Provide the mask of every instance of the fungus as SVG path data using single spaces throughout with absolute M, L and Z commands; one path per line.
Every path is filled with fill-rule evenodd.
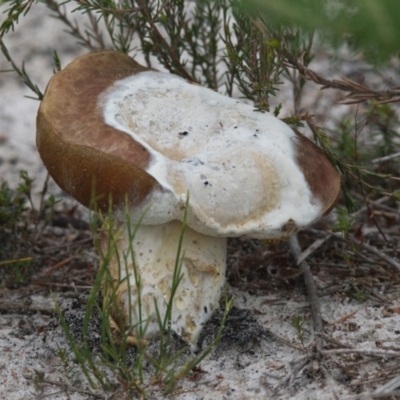
M 252 107 L 169 73 L 163 73 L 142 67 L 125 54 L 107 51 L 80 56 L 50 80 L 38 113 L 37 122 L 37 146 L 45 166 L 58 185 L 86 207 L 91 205 L 92 188 L 95 184 L 97 207 L 107 209 L 110 195 L 113 203 L 113 218 L 119 223 L 121 234 L 117 247 L 122 252 L 130 247 L 124 209 L 128 207 L 131 222 L 134 226 L 143 217 L 132 244 L 136 256 L 128 261 L 131 276 L 134 262 L 141 277 L 143 317 L 148 320 L 147 333 L 149 337 L 158 331 L 154 305 L 156 299 L 161 314 L 165 312 L 170 292 L 177 245 L 181 232 L 182 218 L 188 192 L 187 227 L 183 242 L 182 279 L 174 298 L 172 314 L 172 329 L 195 347 L 200 330 L 218 304 L 225 278 L 226 258 L 226 238 L 241 236 L 263 239 L 287 237 L 314 222 L 332 209 L 340 192 L 340 180 L 338 173 L 324 154 L 315 144 L 269 113 L 254 112 Z M 110 268 L 113 279 L 125 282 L 118 289 L 118 303 L 126 321 L 137 322 L 136 286 L 133 279 L 124 280 L 126 272 L 114 259 Z M 103 247 L 107 245 L 107 238 L 102 237 Z

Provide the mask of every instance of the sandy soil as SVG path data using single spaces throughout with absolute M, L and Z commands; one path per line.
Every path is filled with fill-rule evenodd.
M 352 285 L 351 276 L 333 279 L 334 274 L 322 269 L 313 275 L 319 292 L 326 338 L 324 350 L 352 348 L 360 352 L 344 355 L 327 355 L 322 359 L 316 359 L 294 373 L 303 357 L 312 351 L 315 340 L 308 300 L 301 279 L 291 281 L 283 276 L 279 288 L 266 290 L 232 289 L 236 307 L 248 310 L 256 319 L 263 333 L 253 336 L 242 327 L 244 335 L 249 334 L 239 345 L 233 343 L 214 353 L 201 363 L 203 372 L 196 381 L 182 380 L 182 392 L 170 397 L 176 399 L 345 399 L 362 394 L 371 399 L 370 393 L 376 390 L 393 390 L 400 386 L 400 282 L 395 280 L 391 282 L 371 279 L 367 298 L 360 301 L 346 294 L 346 285 Z M 70 349 L 56 318 L 49 311 L 55 307 L 50 296 L 31 294 L 23 300 L 9 289 L 6 294 L 15 301 L 24 302 L 20 309 L 1 311 L 0 319 L 0 398 L 12 400 L 44 398 L 67 399 L 86 399 L 90 396 L 52 384 L 35 384 L 32 378 L 37 370 L 49 381 L 66 383 L 72 387 L 89 390 L 88 385 L 80 371 L 73 365 L 67 375 L 58 355 L 59 349 Z M 13 72 L 0 74 L 0 180 L 16 186 L 18 170 L 25 169 L 36 179 L 35 191 L 39 192 L 46 173 L 35 148 L 35 116 L 39 102 L 23 97 L 31 94 Z M 62 66 L 85 51 L 74 44 L 74 39 L 65 34 L 59 22 L 49 17 L 43 7 L 37 6 L 19 25 L 16 33 L 9 35 L 5 41 L 17 63 L 24 62 L 36 84 L 43 90 L 52 73 L 52 52 L 55 45 L 61 57 Z M 344 106 L 335 106 L 335 94 L 328 100 L 319 101 L 320 93 L 311 87 L 307 103 L 314 105 L 313 112 L 319 115 L 329 112 L 330 120 L 335 121 L 344 113 Z M 364 257 L 378 269 L 393 269 L 378 257 L 365 253 Z M 306 322 L 300 334 L 292 321 L 299 315 Z M 68 199 L 53 182 L 49 190 L 58 196 Z M 163 398 L 156 388 L 149 388 L 149 398 Z M 334 66 L 325 64 L 322 60 L 318 67 L 327 74 Z M 274 261 L 266 261 L 271 277 L 275 278 Z M 327 245 L 341 252 L 340 242 L 331 240 Z M 0 54 L 0 69 L 9 69 L 6 59 Z M 281 99 L 291 96 L 289 89 L 282 92 Z M 384 385 L 390 380 L 394 384 L 388 389 Z M 356 66 L 348 64 L 346 68 L 353 70 Z

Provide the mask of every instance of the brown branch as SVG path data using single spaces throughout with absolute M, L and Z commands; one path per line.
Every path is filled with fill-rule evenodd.
M 329 80 L 324 78 L 314 71 L 308 68 L 301 62 L 301 58 L 297 58 L 291 54 L 288 50 L 284 49 L 283 54 L 286 62 L 286 66 L 296 69 L 304 78 L 321 86 L 321 90 L 329 88 L 333 89 L 337 89 L 350 93 L 339 103 L 344 104 L 357 104 L 368 100 L 375 99 L 380 104 L 400 101 L 400 92 L 399 88 L 393 88 L 396 90 L 391 90 L 375 91 L 366 86 L 346 78 Z
M 77 257 L 76 255 L 72 255 L 62 261 L 55 264 L 48 269 L 46 270 L 46 274 L 60 268 L 65 265 L 69 263 L 71 261 Z
M 331 325 L 335 325 L 339 323 L 343 322 L 353 317 L 359 310 L 357 310 L 340 318 L 336 320 L 329 323 Z

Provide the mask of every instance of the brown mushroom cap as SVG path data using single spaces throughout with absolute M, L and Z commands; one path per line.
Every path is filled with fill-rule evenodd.
M 37 117 L 37 147 L 43 161 L 51 176 L 61 188 L 87 207 L 94 206 L 92 197 L 94 193 L 98 199 L 97 206 L 106 210 L 108 205 L 109 196 L 112 195 L 113 204 L 118 205 L 123 203 L 127 194 L 132 205 L 138 204 L 158 185 L 156 180 L 144 171 L 150 160 L 149 152 L 125 133 L 106 125 L 97 102 L 100 95 L 117 81 L 146 69 L 125 54 L 108 51 L 105 52 L 90 53 L 76 59 L 63 70 L 55 74 L 48 84 Z
M 84 205 L 90 208 L 93 193 L 101 197 L 96 205 L 106 209 L 110 195 L 115 206 L 123 204 L 127 194 L 131 207 L 142 206 L 153 192 L 172 191 L 149 172 L 155 154 L 164 151 L 156 133 L 153 147 L 143 144 L 146 140 L 139 138 L 105 122 L 103 102 L 105 94 L 119 89 L 117 83 L 149 71 L 124 54 L 110 51 L 104 51 L 81 56 L 51 78 L 37 116 L 37 146 L 44 163 L 51 175 L 60 187 Z M 250 109 L 240 114 L 245 122 L 247 115 L 261 123 L 261 118 L 265 118 L 265 124 L 272 123 L 276 132 L 283 129 L 295 153 L 293 164 L 301 171 L 311 193 L 310 204 L 318 203 L 320 216 L 329 212 L 336 203 L 340 190 L 340 176 L 324 153 L 314 143 L 269 114 L 252 113 Z M 220 236 L 240 235 L 241 228 L 247 224 L 233 219 L 215 228 L 215 214 L 210 222 L 205 220 L 203 209 L 204 198 L 200 197 L 197 206 L 195 199 L 191 226 L 200 232 Z M 167 157 L 175 163 L 170 172 L 176 188 L 180 189 L 180 194 L 176 195 L 176 206 L 180 211 L 184 202 L 182 193 L 192 190 L 190 179 L 187 185 L 174 177 L 182 171 L 175 164 L 184 162 L 180 146 L 181 142 L 177 141 L 172 147 L 165 150 Z M 275 166 L 265 159 L 261 160 L 258 154 L 254 162 L 269 170 L 265 172 L 265 179 L 260 175 L 261 183 L 271 179 L 272 192 L 269 206 L 258 208 L 265 214 L 279 202 L 280 178 L 274 171 Z M 242 233 L 257 237 L 268 237 L 268 233 L 257 233 L 268 229 L 268 222 L 255 227 L 256 235 L 252 235 L 254 223 Z M 285 222 L 280 222 L 271 235 L 276 236 L 291 230 L 292 219 L 288 217 Z M 191 85 L 178 78 L 171 78 L 182 84 L 198 88 L 210 97 L 215 96 L 224 97 L 207 89 Z M 131 110 L 142 101 L 141 97 L 137 95 L 127 109 Z M 315 212 L 306 224 L 294 225 L 294 231 L 317 219 Z M 148 91 L 146 101 L 152 101 L 157 86 L 153 85 L 153 92 Z M 169 221 L 178 218 L 175 210 L 170 213 Z M 227 101 L 235 103 L 232 99 L 221 100 L 222 108 Z M 221 199 L 219 207 L 229 208 Z M 298 193 L 292 193 L 295 202 Z M 154 115 L 153 120 L 157 122 L 158 115 Z M 192 93 L 185 101 L 190 102 Z M 253 221 L 258 216 L 252 215 Z
M 297 139 L 295 146 L 297 150 L 296 156 L 297 162 L 303 173 L 312 193 L 317 197 L 323 206 L 323 215 L 327 215 L 334 207 L 339 197 L 340 193 L 341 181 L 340 176 L 323 151 L 310 140 L 294 129 Z

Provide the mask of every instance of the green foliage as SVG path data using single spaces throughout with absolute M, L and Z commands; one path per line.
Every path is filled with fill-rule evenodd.
M 360 303 L 362 303 L 364 302 L 370 297 L 369 294 L 361 290 L 357 290 L 349 295 L 353 298 Z
M 370 296 L 369 294 L 358 285 L 357 280 L 353 278 L 349 278 L 341 285 L 340 292 L 347 296 L 348 298 L 353 299 L 360 303 L 362 303 L 366 301 Z
M 6 282 L 10 284 L 14 283 L 19 284 L 25 282 L 27 278 L 30 274 L 35 261 L 31 254 L 31 249 L 42 235 L 44 230 L 52 220 L 55 205 L 58 203 L 53 195 L 47 196 L 47 179 L 44 185 L 40 200 L 40 207 L 35 207 L 32 197 L 32 186 L 34 179 L 30 178 L 26 171 L 20 171 L 19 175 L 20 179 L 20 183 L 16 189 L 11 189 L 7 183 L 3 182 L 0 188 L 0 284 Z
M 306 321 L 305 320 L 301 315 L 296 315 L 293 317 L 292 324 L 293 328 L 295 329 L 296 335 L 300 342 L 303 347 L 304 347 L 304 343 L 305 337 L 306 332 L 304 326 Z
M 40 90 L 37 85 L 33 83 L 28 74 L 23 62 L 21 68 L 16 65 L 2 39 L 2 35 L 7 31 L 7 29 L 3 30 L 0 27 L 0 49 L 12 67 L 12 70 L 16 72 L 21 78 L 24 84 L 35 93 L 38 97 L 29 97 L 36 100 L 42 100 L 44 94 Z M 1 72 L 10 72 L 8 71 L 0 71 Z
M 376 158 L 389 155 L 394 152 L 398 151 L 398 147 L 394 144 L 399 142 L 400 136 L 399 131 L 400 123 L 395 110 L 391 104 L 377 104 L 373 101 L 369 108 L 369 114 L 368 123 L 374 128 L 373 137 L 378 145 L 373 147 L 375 151 L 370 158 Z
M 15 282 L 17 284 L 24 282 L 32 260 L 30 257 L 20 257 L 8 259 L 9 250 L 9 243 L 14 242 L 16 237 L 21 237 L 25 236 L 29 233 L 28 226 L 29 222 L 28 217 L 28 201 L 27 192 L 30 196 L 30 180 L 25 171 L 21 171 L 20 176 L 24 180 L 15 191 L 11 189 L 6 182 L 2 183 L 0 190 L 0 267 L 1 271 L 0 276 L 0 282 L 4 280 Z
M 16 285 L 25 283 L 29 274 L 31 273 L 32 260 L 29 256 L 25 258 L 10 260 L 0 261 L 0 267 L 3 273 L 1 275 L 5 274 L 7 277 L 7 281 L 11 284 Z M 0 256 L 1 254 L 1 247 L 0 249 Z
M 24 1 L 18 0 L 13 0 L 9 1 L 5 0 L 1 0 L 0 5 L 4 3 L 4 4 L 8 3 L 8 7 L 5 13 L 7 13 L 7 18 L 3 22 L 0 27 L 0 39 L 6 33 L 10 31 L 14 31 L 16 25 L 19 21 L 20 16 L 26 16 L 29 11 L 33 5 L 37 3 L 37 0 L 28 0 Z
M 267 17 L 269 29 L 274 30 L 281 26 L 291 26 L 296 25 L 307 31 L 319 30 L 332 43 L 338 45 L 346 42 L 356 49 L 364 50 L 371 60 L 377 61 L 398 53 L 400 49 L 398 41 L 400 34 L 400 27 L 398 23 L 400 19 L 400 10 L 398 0 L 298 0 L 242 0 L 243 8 L 253 13 L 262 12 Z
M 400 201 L 400 189 L 397 189 L 393 191 L 392 194 L 393 198 L 397 201 Z
M 34 212 L 34 208 L 31 195 L 32 189 L 32 184 L 34 180 L 30 178 L 27 172 L 22 170 L 19 174 L 20 182 L 16 189 L 11 189 L 7 183 L 3 182 L 0 189 L 0 235 L 8 236 L 10 233 L 15 234 L 27 234 L 29 222 L 31 212 Z
M 27 200 L 20 192 L 11 189 L 6 182 L 3 182 L 0 189 L 0 226 L 2 230 L 6 229 L 10 229 L 14 231 L 18 222 L 23 220 L 23 215 L 27 208 L 26 204 Z
M 339 135 L 337 141 L 337 147 L 336 145 L 337 152 L 341 157 L 345 159 L 350 160 L 354 159 L 356 152 L 356 145 L 357 141 L 355 139 L 353 132 L 353 123 L 350 119 L 346 119 L 341 122 L 339 126 Z
M 60 4 L 54 0 L 44 0 L 44 4 L 52 11 L 53 15 L 64 23 L 68 33 L 75 37 L 78 43 L 92 51 L 106 48 L 104 35 L 108 36 L 114 49 L 127 53 L 142 52 L 149 68 L 155 57 L 166 69 L 185 78 L 214 89 L 225 89 L 230 96 L 236 84 L 245 97 L 254 101 L 258 110 L 269 110 L 268 98 L 276 93 L 283 61 L 280 51 L 282 37 L 272 37 L 264 31 L 264 27 L 242 13 L 237 6 L 237 0 L 202 0 L 194 4 L 181 0 L 170 1 L 148 0 L 123 1 L 117 3 L 113 1 L 96 1 L 78 0 L 75 11 L 87 15 L 89 24 L 84 28 L 73 21 L 73 16 L 65 11 L 63 4 L 74 2 L 70 0 Z M 43 95 L 39 89 L 30 79 L 24 67 L 18 67 L 12 58 L 2 38 L 31 7 L 33 2 L 12 1 L 7 2 L 8 19 L 0 26 L 0 45 L 3 53 L 13 68 L 40 100 Z M 139 38 L 140 48 L 133 47 L 132 42 L 135 35 Z M 55 56 L 56 71 L 60 66 L 60 60 Z M 290 33 L 297 37 L 300 33 Z
M 338 207 L 337 208 L 337 220 L 336 224 L 332 227 L 332 230 L 336 232 L 340 232 L 346 236 L 348 235 L 352 228 L 354 223 L 354 217 L 350 214 L 346 208 Z
M 236 85 L 243 95 L 247 98 L 253 101 L 256 109 L 262 111 L 269 111 L 269 97 L 276 95 L 277 86 L 280 82 L 280 76 L 283 70 L 283 59 L 280 52 L 280 42 L 276 39 L 269 37 L 263 28 L 263 25 L 255 23 L 250 17 L 242 13 L 236 2 L 232 2 L 232 10 L 224 9 L 224 36 L 223 40 L 226 48 L 226 56 L 224 59 L 230 78 L 227 82 L 227 92 L 231 96 Z

